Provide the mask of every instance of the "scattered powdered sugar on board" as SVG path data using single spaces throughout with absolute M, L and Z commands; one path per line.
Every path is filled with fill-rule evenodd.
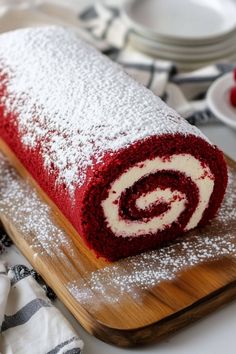
M 138 140 L 154 135 L 169 133 L 192 134 L 209 141 L 197 128 L 190 125 L 149 90 L 140 85 L 125 73 L 120 66 L 114 63 L 81 40 L 71 31 L 54 26 L 45 28 L 31 28 L 4 34 L 0 36 L 0 68 L 7 77 L 6 81 L 8 96 L 0 98 L 0 102 L 4 105 L 8 112 L 15 112 L 18 116 L 17 120 L 23 143 L 28 147 L 34 149 L 39 142 L 45 167 L 51 172 L 51 162 L 58 171 L 57 182 L 64 183 L 72 195 L 75 187 L 83 185 L 86 175 L 87 168 L 95 162 L 101 162 L 106 152 L 114 152 L 129 145 Z
M 162 281 L 172 280 L 177 277 L 180 272 L 185 270 L 192 266 L 218 259 L 225 256 L 231 256 L 236 257 L 236 172 L 229 168 L 229 181 L 227 191 L 222 205 L 218 215 L 211 224 L 199 231 L 198 235 L 194 231 L 166 247 L 122 260 L 114 264 L 88 274 L 83 282 L 76 280 L 68 284 L 68 288 L 71 293 L 80 303 L 87 304 L 92 303 L 98 306 L 102 303 L 111 303 L 118 304 L 122 297 L 128 295 L 142 302 L 143 290 L 151 289 Z M 215 234 L 212 234 L 212 229 L 217 230 Z
M 65 257 L 64 249 L 69 249 L 71 255 L 73 253 L 73 243 L 63 231 L 53 223 L 50 216 L 51 212 L 50 207 L 45 204 L 29 184 L 20 178 L 16 171 L 10 166 L 8 162 L 2 154 L 0 154 L 0 214 L 5 215 L 25 239 L 31 243 L 36 255 L 42 255 L 46 254 L 52 257 Z
M 19 232 L 26 241 L 31 244 L 36 256 L 42 258 L 49 255 L 53 265 L 53 260 L 60 263 L 65 273 L 69 271 L 71 280 L 66 286 L 71 295 L 80 303 L 89 307 L 93 304 L 93 310 L 105 303 L 119 304 L 123 297 L 128 295 L 137 301 L 142 301 L 143 290 L 147 290 L 157 285 L 162 281 L 170 281 L 176 278 L 180 272 L 196 265 L 226 256 L 236 257 L 236 171 L 229 167 L 229 181 L 225 198 L 218 215 L 212 223 L 197 233 L 193 231 L 184 237 L 164 248 L 125 259 L 95 271 L 83 274 L 83 278 L 77 273 L 68 259 L 67 253 L 76 265 L 80 264 L 79 254 L 69 236 L 51 221 L 51 209 L 38 196 L 36 192 L 28 183 L 20 178 L 4 157 L 0 153 L 0 215 L 4 215 Z M 212 229 L 218 230 L 213 234 Z

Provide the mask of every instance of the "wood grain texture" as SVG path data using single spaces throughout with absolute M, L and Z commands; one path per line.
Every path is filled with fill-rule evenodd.
M 6 230 L 17 246 L 33 266 L 53 289 L 61 300 L 68 308 L 86 330 L 98 338 L 109 343 L 124 347 L 147 343 L 153 340 L 159 340 L 192 322 L 200 318 L 236 297 L 236 256 L 234 246 L 236 247 L 236 221 L 231 218 L 214 220 L 210 225 L 203 229 L 191 232 L 182 240 L 178 241 L 166 250 L 172 256 L 167 258 L 168 264 L 168 276 L 164 273 L 160 259 L 165 256 L 165 247 L 160 255 L 160 251 L 155 251 L 113 263 L 109 263 L 103 259 L 96 258 L 93 252 L 86 247 L 78 234 L 57 208 L 38 186 L 4 142 L 0 140 L 0 148 L 20 175 L 13 173 L 13 179 L 23 189 L 28 187 L 29 198 L 35 186 L 40 197 L 42 206 L 45 202 L 51 207 L 48 216 L 57 227 L 58 233 L 63 229 L 64 242 L 61 244 L 52 239 L 45 248 L 33 231 L 28 230 L 24 233 L 22 200 L 21 204 L 12 196 L 11 203 L 17 207 L 17 221 L 14 217 L 11 206 L 3 197 L 5 185 L 1 181 L 7 173 L 0 172 L 0 196 L 3 201 L 0 207 L 0 218 Z M 232 181 L 236 181 L 236 163 L 227 158 L 232 176 Z M 185 254 L 186 244 L 190 247 L 191 253 Z M 215 249 L 205 251 L 204 244 Z M 5 168 L 12 171 L 12 166 L 7 164 Z M 225 254 L 221 250 L 227 246 Z M 27 186 L 28 180 L 33 187 Z M 220 242 L 225 238 L 225 245 Z M 206 243 L 198 241 L 206 239 Z M 192 261 L 188 258 L 194 257 Z

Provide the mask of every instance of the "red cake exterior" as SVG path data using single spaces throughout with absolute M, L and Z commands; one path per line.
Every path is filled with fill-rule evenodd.
M 205 225 L 216 213 L 222 201 L 227 183 L 227 169 L 222 153 L 208 141 L 200 131 L 190 125 L 150 92 L 126 75 L 121 68 L 80 40 L 72 33 L 57 27 L 22 30 L 2 35 L 0 41 L 0 136 L 7 144 L 41 187 L 58 207 L 83 238 L 87 245 L 99 255 L 113 261 L 128 256 L 159 247 L 198 225 Z

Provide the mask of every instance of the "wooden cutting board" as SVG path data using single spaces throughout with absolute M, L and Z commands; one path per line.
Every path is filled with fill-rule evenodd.
M 225 200 L 218 216 L 210 225 L 200 230 L 196 230 L 167 247 L 113 263 L 109 263 L 102 259 L 97 259 L 93 253 L 86 248 L 75 231 L 58 210 L 43 193 L 38 194 L 26 179 L 31 180 L 22 166 L 11 153 L 2 141 L 0 147 L 15 167 L 11 167 L 9 163 L 4 157 L 0 155 L 0 218 L 9 235 L 31 264 L 42 276 L 85 329 L 98 338 L 106 342 L 125 347 L 150 342 L 155 339 L 160 339 L 200 318 L 236 297 L 236 163 L 227 158 L 229 169 L 229 184 Z M 20 177 L 15 168 L 19 171 L 24 178 Z M 44 200 L 49 201 L 49 208 Z

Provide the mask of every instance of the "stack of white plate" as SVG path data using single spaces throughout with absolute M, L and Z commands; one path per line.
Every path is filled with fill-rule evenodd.
M 174 61 L 181 69 L 186 70 L 202 67 L 213 62 L 223 61 L 236 62 L 236 0 L 130 0 L 124 5 L 123 12 L 123 19 L 129 25 L 132 30 L 129 38 L 132 45 L 142 51 L 160 58 Z

